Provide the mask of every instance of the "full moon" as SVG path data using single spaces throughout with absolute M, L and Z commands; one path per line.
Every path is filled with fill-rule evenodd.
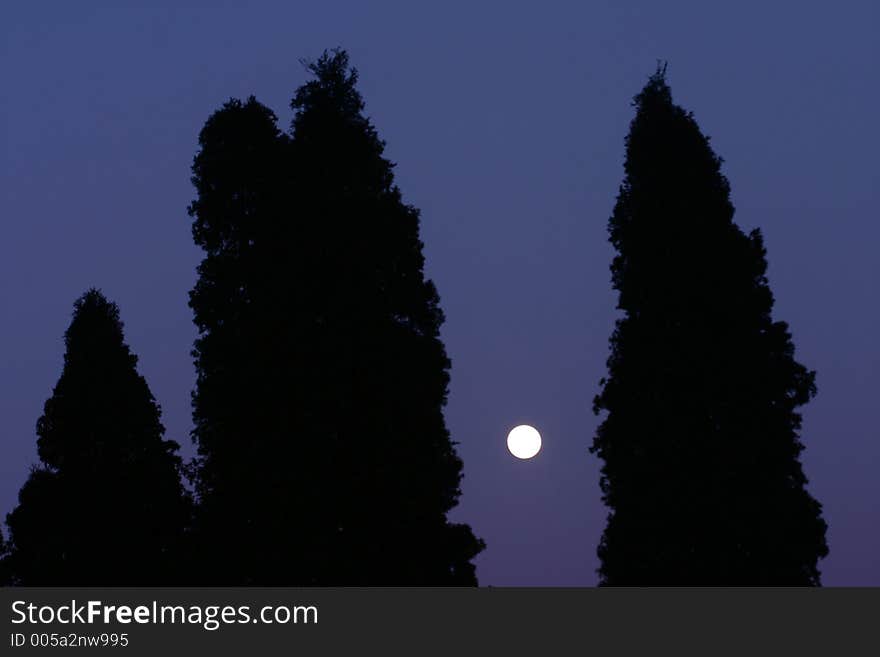
M 507 438 L 507 445 L 510 452 L 516 457 L 520 459 L 529 459 L 533 457 L 540 451 L 542 444 L 540 433 L 534 427 L 527 425 L 519 425 L 511 430 Z

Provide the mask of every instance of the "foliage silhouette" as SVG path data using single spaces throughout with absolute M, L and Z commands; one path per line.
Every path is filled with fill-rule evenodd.
M 384 145 L 368 118 L 346 52 L 336 50 L 307 65 L 315 78 L 298 89 L 291 104 L 295 113 L 290 136 L 278 132 L 276 116 L 254 99 L 229 102 L 205 123 L 192 172 L 198 198 L 190 205 L 194 239 L 206 252 L 190 302 L 200 334 L 193 351 L 198 373 L 194 410 L 201 553 L 214 552 L 203 574 L 208 583 L 330 585 L 477 584 L 471 559 L 484 547 L 467 526 L 450 524 L 445 515 L 457 502 L 462 469 L 441 414 L 447 395 L 449 361 L 438 335 L 443 318 L 434 284 L 424 278 L 417 209 L 405 204 L 393 180 L 393 165 L 382 156 Z
M 10 550 L 5 565 L 12 583 L 22 585 L 154 585 L 179 583 L 183 534 L 190 515 L 189 499 L 180 482 L 180 458 L 175 454 L 178 444 L 164 438 L 159 409 L 143 377 L 136 370 L 137 358 L 125 343 L 117 306 L 92 288 L 75 302 L 73 319 L 65 334 L 66 349 L 63 371 L 37 425 L 39 465 L 34 467 L 20 492 L 18 505 L 7 517 Z
M 590 449 L 603 459 L 601 486 L 610 514 L 599 548 L 601 584 L 612 585 L 819 585 L 817 561 L 828 553 L 820 504 L 809 495 L 799 459 L 801 417 L 795 410 L 815 394 L 814 374 L 795 361 L 788 325 L 770 319 L 773 300 L 766 276 L 766 253 L 759 230 L 745 235 L 734 223 L 728 182 L 721 172 L 720 163 L 692 115 L 673 103 L 663 66 L 633 100 L 636 111 L 626 142 L 625 178 L 609 223 L 610 240 L 618 251 L 611 268 L 622 314 L 612 336 L 607 378 L 594 401 L 594 413 L 607 412 Z

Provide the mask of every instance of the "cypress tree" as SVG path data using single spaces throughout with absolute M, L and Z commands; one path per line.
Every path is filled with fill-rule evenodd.
M 296 113 L 292 127 L 298 189 L 308 190 L 300 215 L 311 229 L 307 254 L 301 261 L 318 273 L 309 285 L 320 327 L 311 330 L 310 370 L 320 375 L 312 389 L 331 424 L 320 429 L 328 436 L 337 471 L 336 507 L 344 540 L 340 542 L 337 562 L 356 564 L 345 579 L 366 583 L 476 584 L 471 560 L 483 547 L 467 526 L 449 524 L 445 515 L 457 502 L 462 465 L 453 447 L 442 413 L 447 397 L 450 363 L 438 334 L 444 318 L 434 284 L 425 278 L 418 210 L 403 202 L 400 190 L 394 183 L 393 164 L 383 157 L 385 144 L 364 112 L 364 102 L 356 87 L 358 76 L 344 51 L 327 52 L 309 67 L 315 78 L 298 90 L 291 104 Z
M 281 431 L 291 400 L 285 396 L 288 361 L 283 357 L 287 342 L 293 338 L 281 313 L 270 319 L 272 308 L 282 308 L 290 301 L 278 293 L 273 268 L 284 269 L 289 254 L 275 232 L 282 218 L 277 200 L 282 197 L 287 142 L 277 128 L 275 115 L 252 97 L 245 102 L 232 99 L 208 119 L 199 136 L 200 149 L 194 161 L 192 180 L 198 195 L 189 208 L 194 239 L 205 251 L 189 301 L 199 333 L 193 352 L 198 376 L 193 398 L 194 437 L 198 452 L 194 465 L 198 505 L 194 530 L 202 581 L 211 584 L 254 584 L 293 583 L 279 571 L 279 562 L 296 569 L 295 554 L 290 553 L 294 539 L 289 513 L 297 503 L 288 486 L 290 462 L 284 455 L 288 441 Z
M 663 66 L 634 99 L 635 114 L 626 143 L 625 175 L 609 225 L 610 240 L 618 252 L 610 269 L 621 315 L 612 336 L 607 378 L 594 401 L 594 412 L 607 412 L 590 448 L 604 461 L 600 486 L 610 515 L 599 547 L 601 583 L 609 585 L 819 585 L 817 561 L 828 553 L 820 504 L 809 495 L 799 458 L 801 417 L 797 409 L 815 395 L 815 373 L 796 362 L 789 326 L 771 318 L 773 299 L 766 275 L 766 254 L 760 230 L 745 234 L 734 222 L 728 181 L 721 172 L 721 162 L 691 114 L 673 103 Z
M 205 125 L 193 171 L 198 197 L 191 207 L 196 241 L 208 251 L 191 301 L 201 333 L 195 352 L 199 376 L 194 409 L 205 536 L 219 548 L 219 560 L 236 564 L 208 575 L 232 582 L 280 584 L 476 584 L 472 559 L 483 547 L 467 526 L 448 523 L 446 513 L 458 502 L 461 467 L 443 420 L 450 365 L 438 333 L 443 319 L 435 286 L 424 277 L 417 209 L 403 203 L 381 140 L 367 117 L 346 52 L 334 50 L 308 66 L 316 78 L 299 88 L 291 104 L 296 114 L 290 138 L 277 132 L 275 115 L 255 102 L 228 105 Z M 210 242 L 220 226 L 225 238 Z
M 62 373 L 37 424 L 39 465 L 35 466 L 19 494 L 19 505 L 6 517 L 10 533 L 7 567 L 13 583 L 23 585 L 154 585 L 179 583 L 182 577 L 182 540 L 189 513 L 188 497 L 181 484 L 177 442 L 164 439 L 159 407 L 142 376 L 136 370 L 137 358 L 125 343 L 117 306 L 92 288 L 75 302 L 72 322 L 65 334 L 66 351 Z

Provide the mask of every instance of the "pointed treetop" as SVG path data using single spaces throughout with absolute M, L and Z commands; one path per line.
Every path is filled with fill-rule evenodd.
M 650 101 L 658 101 L 665 104 L 672 104 L 671 92 L 666 80 L 666 74 L 668 62 L 662 60 L 658 60 L 655 72 L 650 76 L 648 81 L 640 93 L 635 96 L 633 100 L 633 106 L 638 108 L 650 103 Z
M 115 321 L 119 322 L 119 312 L 116 304 L 108 300 L 99 289 L 92 287 L 74 302 L 74 312 L 75 318 L 82 315 L 97 314 L 112 317 Z
M 299 112 L 314 106 L 335 107 L 348 116 L 355 116 L 364 109 L 364 102 L 356 87 L 358 79 L 358 72 L 356 68 L 350 67 L 348 54 L 344 49 L 337 48 L 324 51 L 317 61 L 299 60 L 316 78 L 298 89 L 291 103 L 291 108 Z
M 665 77 L 668 63 L 667 61 L 658 59 L 657 62 L 657 67 L 655 73 L 651 76 L 653 80 L 655 78 L 662 80 L 665 80 Z
M 364 113 L 365 103 L 357 88 L 358 71 L 350 66 L 347 51 L 337 48 L 323 53 L 316 62 L 303 62 L 315 77 L 298 88 L 290 105 L 295 111 L 291 130 L 295 147 L 301 152 L 310 151 L 313 165 L 320 160 L 323 180 L 327 171 L 333 171 L 337 183 L 343 186 L 353 184 L 363 190 L 390 192 L 393 187 L 393 164 L 382 157 L 385 145 L 371 121 Z
M 72 341 L 90 334 L 99 334 L 104 338 L 108 338 L 115 342 L 123 342 L 123 325 L 117 305 L 107 299 L 99 289 L 91 288 L 74 302 L 74 309 L 72 322 L 65 333 L 65 343 L 69 350 Z

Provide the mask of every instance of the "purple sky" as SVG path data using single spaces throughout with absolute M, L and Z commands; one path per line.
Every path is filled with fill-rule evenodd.
M 510 3 L 304 3 L 174 2 L 139 9 L 100 8 L 102 3 L 17 3 L 2 15 L 2 231 L 0 251 L 0 515 L 10 511 L 36 454 L 34 425 L 61 371 L 64 333 L 74 299 L 93 284 L 118 303 L 141 370 L 163 408 L 167 431 L 190 455 L 190 395 L 195 376 L 189 353 L 195 333 L 186 299 L 201 255 L 192 242 L 186 208 L 193 196 L 189 171 L 201 125 L 226 99 L 254 94 L 289 125 L 288 99 L 307 76 L 298 60 L 339 45 L 346 48 L 361 73 L 360 89 L 393 162 L 404 198 L 421 209 L 428 274 L 436 281 L 447 318 L 443 336 L 453 364 L 448 423 L 465 463 L 463 497 L 453 517 L 470 523 L 489 546 L 476 562 L 482 585 L 591 585 L 597 582 L 595 548 L 606 518 L 598 493 L 598 461 L 587 452 L 597 420 L 589 410 L 604 368 L 615 313 L 606 225 L 622 176 L 623 141 L 632 115 L 630 102 L 661 58 L 669 61 L 668 79 L 676 101 L 692 111 L 724 160 L 740 227 L 765 231 L 776 318 L 791 323 L 799 361 L 818 371 L 819 396 L 805 408 L 803 461 L 812 493 L 824 504 L 831 554 L 820 566 L 828 585 L 880 585 L 880 434 L 876 409 L 880 406 L 878 160 L 878 11 L 876 2 L 572 2 L 511 9 Z M 545 448 L 533 461 L 517 461 L 505 451 L 506 431 L 524 420 L 540 428 Z

